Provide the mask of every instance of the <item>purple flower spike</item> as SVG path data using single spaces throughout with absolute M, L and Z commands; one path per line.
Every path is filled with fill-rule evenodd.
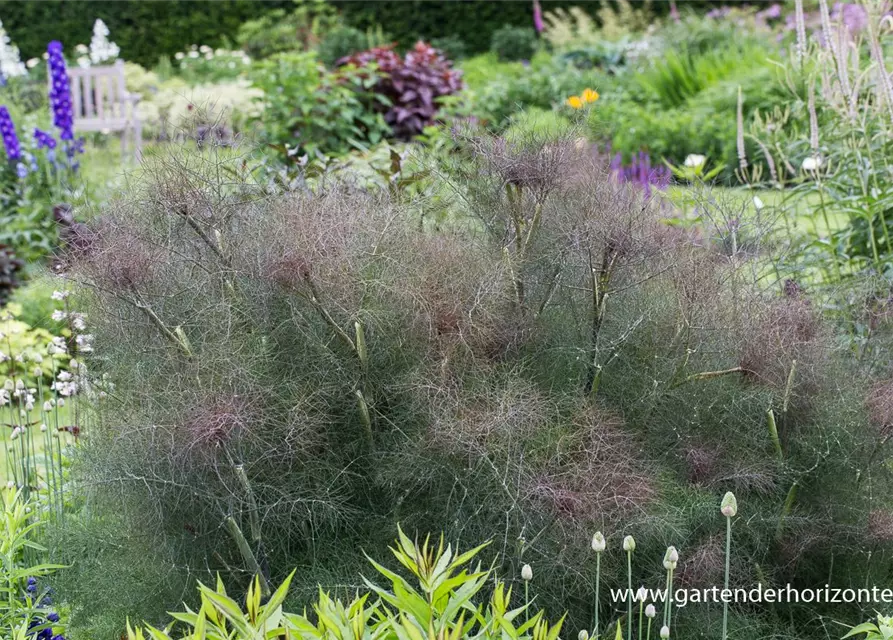
M 545 26 L 543 20 L 542 9 L 539 0 L 533 0 L 533 16 L 534 26 L 537 33 L 543 33 Z
M 57 142 L 50 133 L 41 130 L 37 128 L 35 128 L 33 136 L 38 149 L 46 148 L 49 149 L 53 149 L 57 146 Z
M 7 108 L 4 106 L 0 106 L 0 131 L 8 160 L 13 161 L 18 161 L 22 156 L 21 150 L 15 127 Z
M 671 178 L 671 173 L 667 167 L 662 166 L 652 167 L 649 155 L 645 152 L 640 152 L 633 159 L 629 166 L 623 166 L 621 154 L 617 154 L 611 164 L 611 170 L 620 183 L 632 184 L 641 188 L 644 192 L 646 199 L 651 198 L 652 188 L 663 190 L 669 185 Z
M 63 47 L 59 41 L 51 41 L 48 46 L 48 63 L 51 82 L 49 97 L 53 113 L 53 123 L 60 131 L 60 139 L 65 140 L 73 140 L 73 113 L 69 78 L 65 61 L 63 55 Z

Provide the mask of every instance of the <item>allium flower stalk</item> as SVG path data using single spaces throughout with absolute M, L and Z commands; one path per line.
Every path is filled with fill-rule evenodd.
M 725 573 L 724 586 L 726 593 L 729 588 L 730 564 L 731 521 L 731 520 L 737 513 L 737 502 L 733 492 L 727 492 L 723 498 L 721 505 L 721 512 L 726 519 L 726 525 Z M 723 608 L 723 621 L 722 640 L 727 640 L 728 636 L 728 601 L 724 601 Z
M 63 47 L 60 41 L 52 41 L 48 46 L 48 61 L 50 80 L 49 98 L 53 114 L 53 123 L 60 131 L 60 139 L 65 140 L 73 140 L 73 111 L 71 98 L 70 83 L 66 65 L 63 55 Z
M 13 121 L 6 106 L 0 106 L 0 132 L 6 152 L 7 157 L 9 161 L 17 161 L 21 159 L 22 155 L 21 149 Z
M 649 603 L 645 609 L 645 615 L 647 619 L 647 625 L 646 640 L 650 640 L 651 630 L 653 620 L 656 616 L 656 609 L 653 603 Z
M 523 564 L 521 571 L 521 576 L 524 582 L 525 596 L 525 614 L 529 619 L 529 606 L 530 602 L 529 597 L 529 583 L 532 579 L 533 575 L 531 566 L 528 564 Z
M 120 52 L 120 48 L 113 41 L 109 41 L 108 37 L 110 33 L 109 29 L 101 19 L 97 19 L 94 24 L 92 37 L 89 49 L 89 53 L 90 59 L 93 64 L 100 64 L 107 61 L 116 59 Z
M 632 571 L 631 562 L 632 554 L 635 549 L 635 539 L 630 535 L 626 535 L 623 541 L 623 548 L 627 553 L 628 585 L 628 595 L 627 636 L 627 640 L 631 640 L 632 616 L 632 606 L 634 595 L 632 587 Z
M 25 76 L 27 73 L 26 65 L 22 63 L 19 50 L 11 41 L 9 36 L 0 22 L 0 75 L 5 83 L 6 78 Z
M 606 550 L 606 541 L 602 533 L 599 531 L 593 535 L 591 547 L 596 554 L 596 574 L 595 591 L 593 639 L 598 640 L 599 636 L 599 613 L 600 599 L 599 595 L 600 587 L 600 568 L 601 554 Z
M 668 627 L 671 623 L 672 607 L 672 593 L 673 575 L 677 565 L 679 557 L 677 550 L 674 546 L 669 546 L 664 556 L 663 564 L 667 572 L 666 589 L 667 596 L 665 602 L 663 624 Z

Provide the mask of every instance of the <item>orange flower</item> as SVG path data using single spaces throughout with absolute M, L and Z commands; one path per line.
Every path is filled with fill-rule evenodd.
M 581 95 L 582 100 L 586 103 L 592 103 L 598 100 L 600 96 L 598 92 L 593 90 L 589 88 L 586 88 Z
M 574 109 L 578 109 L 582 108 L 584 103 L 580 96 L 572 96 L 567 99 L 566 104 Z

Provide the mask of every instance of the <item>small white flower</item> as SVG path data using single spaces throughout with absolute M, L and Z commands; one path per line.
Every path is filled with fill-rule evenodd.
M 21 432 L 21 428 L 19 427 L 15 427 L 12 432 L 10 438 L 12 441 L 16 440 L 19 436 Z
M 182 52 L 176 52 L 174 56 L 177 61 L 182 60 L 185 56 L 186 55 Z
M 803 170 L 808 171 L 814 171 L 821 167 L 822 163 L 822 160 L 820 156 L 809 156 L 803 160 L 802 166 Z
M 32 58 L 28 60 L 27 59 L 26 63 L 26 67 L 30 69 L 36 67 L 39 63 L 40 65 L 40 59 L 38 58 Z
M 74 48 L 75 52 L 81 54 L 85 54 L 89 52 L 89 49 L 87 45 L 83 44 L 77 44 Z
M 36 353 L 31 356 L 31 359 L 34 363 L 39 364 L 43 362 L 43 357 L 38 353 Z
M 704 165 L 706 161 L 706 156 L 699 154 L 690 154 L 685 158 L 684 165 L 685 167 L 694 168 L 698 168 Z
M 56 310 L 51 314 L 51 319 L 58 322 L 64 320 L 69 316 L 66 312 L 60 310 Z
M 21 380 L 17 380 L 15 383 L 15 390 L 19 392 L 20 392 L 24 391 L 25 387 L 24 382 Z
M 57 406 L 59 407 L 63 407 L 65 406 L 65 402 L 64 398 L 59 398 L 57 402 Z
M 579 632 L 577 636 L 578 640 L 589 640 L 589 635 L 587 630 L 584 629 Z
M 200 57 L 200 53 L 199 55 L 198 51 L 193 50 L 188 53 L 188 57 L 191 58 L 198 58 Z
M 668 626 L 664 625 L 665 626 L 662 626 L 659 633 L 660 637 L 662 640 L 666 640 L 669 638 L 670 634 L 670 630 Z
M 41 432 L 45 432 L 49 429 L 48 428 L 46 424 L 41 424 L 40 426 L 40 430 Z
M 57 377 L 59 381 L 66 382 L 72 379 L 72 375 L 70 372 L 64 371 L 60 371 Z
M 207 45 L 202 45 L 199 47 L 199 51 L 204 54 L 206 54 L 212 52 L 212 48 Z
M 6 485 L 7 489 L 12 490 L 16 488 L 16 486 L 15 482 L 10 480 L 11 481 L 8 481 Z
M 4 389 L 7 391 L 12 391 L 15 387 L 15 385 L 12 379 L 7 379 L 4 383 Z
M 53 406 L 51 401 L 46 401 L 43 406 L 43 410 L 46 412 L 49 412 L 53 410 Z
M 656 615 L 656 609 L 654 605 L 650 604 L 645 607 L 645 613 L 646 617 L 650 618 L 654 618 Z
M 62 291 L 56 290 L 52 293 L 51 297 L 53 300 L 62 301 L 70 295 L 70 291 Z
M 640 587 L 637 591 L 635 596 L 635 600 L 641 603 L 646 600 L 648 594 L 646 589 L 644 586 L 640 586 Z
M 763 209 L 764 208 L 764 204 L 762 200 L 757 196 L 753 196 L 753 203 L 756 210 L 759 211 Z
M 524 564 L 521 571 L 521 576 L 523 580 L 528 581 L 532 580 L 533 574 L 531 566 L 528 564 Z
M 0 363 L 2 363 L 9 359 L 7 355 L 1 351 L 0 352 Z

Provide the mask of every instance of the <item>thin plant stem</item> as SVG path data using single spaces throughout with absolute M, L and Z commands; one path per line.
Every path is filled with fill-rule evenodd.
M 729 588 L 730 564 L 730 552 L 731 530 L 731 517 L 726 516 L 727 523 L 726 534 L 725 565 L 724 589 L 727 593 Z M 722 640 L 727 640 L 728 636 L 728 611 L 729 605 L 727 601 L 724 601 L 723 608 L 723 617 Z

